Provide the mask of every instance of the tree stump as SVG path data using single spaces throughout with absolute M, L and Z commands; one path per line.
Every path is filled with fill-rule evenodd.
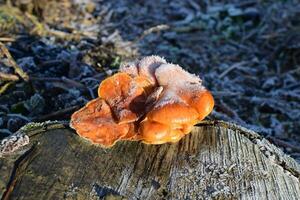
M 57 122 L 53 122 L 38 124 L 30 124 L 19 131 L 29 136 L 30 144 L 13 154 L 0 158 L 0 194 L 3 199 L 300 199 L 300 166 L 293 159 L 286 155 L 282 151 L 254 132 L 232 124 L 220 121 L 204 121 L 196 126 L 190 134 L 176 144 L 148 145 L 138 142 L 119 142 L 109 150 L 92 144 L 76 135 L 73 130 Z

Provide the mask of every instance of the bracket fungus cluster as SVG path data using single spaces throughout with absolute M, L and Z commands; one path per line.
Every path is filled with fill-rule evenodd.
M 180 66 L 168 63 L 163 58 L 156 56 L 149 56 L 131 63 L 123 64 L 120 68 L 119 72 L 107 78 L 99 85 L 98 92 L 99 97 L 89 102 L 82 108 L 72 115 L 70 124 L 77 132 L 80 136 L 104 147 L 110 147 L 120 140 L 139 140 L 148 144 L 160 144 L 170 142 L 177 142 L 185 135 L 189 133 L 194 125 L 206 117 L 212 110 L 214 105 L 214 101 L 210 92 L 203 87 L 200 78 L 183 70 Z

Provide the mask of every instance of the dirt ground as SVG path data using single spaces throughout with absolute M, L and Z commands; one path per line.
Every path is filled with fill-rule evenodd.
M 300 2 L 295 0 L 251 1 L 240 1 L 154 0 L 150 1 L 132 0 L 50 0 L 17 0 L 13 1 L 0 1 L 0 39 L 12 56 L 16 63 L 28 77 L 18 73 L 8 55 L 1 51 L 0 72 L 0 139 L 16 131 L 25 124 L 32 121 L 59 120 L 68 120 L 73 112 L 97 95 L 97 87 L 104 78 L 117 70 L 120 63 L 126 61 L 153 54 L 163 56 L 169 61 L 178 64 L 201 77 L 206 87 L 211 90 L 216 101 L 215 109 L 209 118 L 230 121 L 254 130 L 263 135 L 290 155 L 300 162 L 300 12 Z

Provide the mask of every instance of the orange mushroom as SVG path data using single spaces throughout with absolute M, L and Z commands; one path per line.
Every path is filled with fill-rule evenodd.
M 198 119 L 200 121 L 204 119 L 208 114 L 212 112 L 214 105 L 214 100 L 212 95 L 209 91 L 205 90 L 201 91 L 198 91 L 194 93 L 182 95 L 182 98 L 186 100 L 190 106 L 197 110 L 198 114 L 199 114 Z
M 118 73 L 104 80 L 99 86 L 98 91 L 99 97 L 103 98 L 109 105 L 112 109 L 118 123 L 126 123 L 136 121 L 141 113 L 143 104 L 145 102 L 146 98 L 143 88 L 137 84 L 137 82 L 126 73 Z
M 155 72 L 159 85 L 166 85 L 170 91 L 171 89 L 176 95 L 190 106 L 194 108 L 199 113 L 198 119 L 199 121 L 205 118 L 212 110 L 214 106 L 214 100 L 210 92 L 205 89 L 202 85 L 202 82 L 200 78 L 183 70 L 180 66 L 171 64 L 165 64 L 158 68 Z
M 166 63 L 165 59 L 162 58 L 158 56 L 149 56 L 142 58 L 138 63 L 138 72 L 140 76 L 143 76 L 147 78 L 151 83 L 151 84 L 155 85 L 157 82 L 155 75 L 155 70 L 156 72 L 157 68 L 161 66 L 161 65 Z
M 145 143 L 150 144 L 160 144 L 168 142 L 177 142 L 183 137 L 191 131 L 193 126 L 208 115 L 212 111 L 214 104 L 212 94 L 203 87 L 201 79 L 195 75 L 189 73 L 177 65 L 167 63 L 164 59 L 157 56 L 150 56 L 137 61 L 120 66 L 120 72 L 104 80 L 100 85 L 98 89 L 99 98 L 91 101 L 83 108 L 72 115 L 71 123 L 71 127 L 75 128 L 78 134 L 83 137 L 107 147 L 112 145 L 119 140 L 140 140 Z
M 174 91 L 166 89 L 163 93 L 160 98 L 155 104 L 154 108 L 146 114 L 146 119 L 141 123 L 139 131 L 140 137 L 144 142 L 153 144 L 157 144 L 169 142 L 176 142 L 180 139 L 186 134 L 190 132 L 193 125 L 199 121 L 199 114 L 197 110 L 193 107 L 188 104 Z M 164 137 L 162 137 L 162 132 L 164 133 Z M 152 131 L 152 135 L 148 133 Z M 152 139 L 156 137 L 156 141 Z M 158 129 L 161 128 L 161 130 Z
M 139 137 L 144 143 L 149 144 L 162 144 L 168 142 L 176 142 L 180 140 L 185 134 L 179 129 L 172 129 L 169 125 L 160 123 L 159 122 L 151 121 L 148 120 L 146 121 L 141 122 L 139 131 L 143 134 Z
M 156 102 L 154 107 L 147 115 L 145 120 L 141 124 L 139 131 L 140 136 L 145 143 L 158 144 L 168 142 L 176 142 L 186 134 L 190 132 L 194 124 L 203 119 L 211 112 L 214 105 L 213 97 L 201 84 L 201 80 L 200 78 L 185 71 L 179 65 L 167 64 L 163 64 L 155 70 L 156 79 L 159 85 L 164 88 L 164 91 L 157 102 Z
M 113 120 L 112 113 L 108 104 L 101 98 L 98 98 L 91 101 L 84 107 L 74 113 L 71 118 L 70 126 L 75 129 L 80 136 L 85 138 L 95 143 L 100 144 L 105 147 L 109 147 L 115 144 L 119 140 L 132 134 L 134 128 L 132 123 L 124 124 L 118 124 Z

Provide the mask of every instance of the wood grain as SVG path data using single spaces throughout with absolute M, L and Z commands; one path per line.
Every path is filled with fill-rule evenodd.
M 73 130 L 61 125 L 44 123 L 41 127 L 35 127 L 24 131 L 30 138 L 30 145 L 21 153 L 0 159 L 0 194 L 3 199 L 300 199 L 300 167 L 293 159 L 286 155 L 282 151 L 254 132 L 232 124 L 220 121 L 207 121 L 200 124 L 188 135 L 178 143 L 174 144 L 154 145 L 148 145 L 137 142 L 120 142 L 110 149 L 103 149 L 90 143 L 76 135 Z

